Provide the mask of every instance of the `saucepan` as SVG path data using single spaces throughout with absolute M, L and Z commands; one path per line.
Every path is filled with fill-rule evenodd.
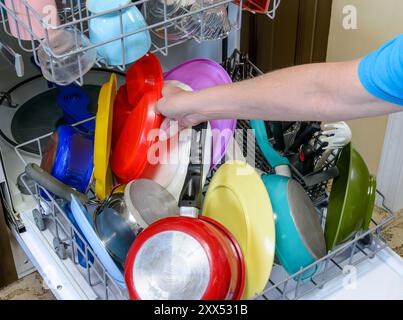
M 332 250 L 335 246 L 343 243 L 349 240 L 358 232 L 362 230 L 368 230 L 373 211 L 376 192 L 376 178 L 370 174 L 366 164 L 362 157 L 353 147 L 350 142 L 341 152 L 338 160 L 336 164 L 340 171 L 339 177 L 335 178 L 332 185 L 327 212 L 325 230 L 326 241 L 328 250 Z
M 125 279 L 132 299 L 239 299 L 243 293 L 245 271 L 242 253 L 236 241 L 224 227 L 215 222 L 205 218 L 198 218 L 198 210 L 201 206 L 201 199 L 203 168 L 202 160 L 204 133 L 207 124 L 197 126 L 192 135 L 191 159 L 178 206 L 176 216 L 180 213 L 180 217 L 165 217 L 153 223 L 138 236 L 130 249 L 125 266 Z M 163 190 L 154 196 L 154 202 L 171 197 L 168 191 Z M 151 222 L 144 218 L 144 223 Z
M 322 229 L 317 212 L 310 199 L 300 184 L 291 179 L 287 171 L 281 168 L 287 166 L 288 160 L 278 154 L 267 140 L 264 152 L 270 165 L 275 169 L 277 174 L 261 176 L 269 194 L 276 217 L 275 223 L 276 229 L 276 255 L 287 272 L 291 275 L 297 272 L 302 268 L 308 266 L 316 261 L 326 255 L 326 244 Z M 302 280 L 311 278 L 316 272 L 318 268 L 314 267 L 307 270 L 302 274 Z M 263 131 L 258 127 L 264 125 L 263 121 L 252 120 L 251 125 L 256 134 Z

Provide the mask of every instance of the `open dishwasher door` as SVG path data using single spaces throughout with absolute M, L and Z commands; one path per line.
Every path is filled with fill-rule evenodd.
M 403 299 L 403 259 L 399 256 L 390 248 L 386 248 L 378 253 L 375 257 L 364 262 L 356 267 L 350 266 L 344 267 L 343 274 L 327 283 L 322 289 L 313 291 L 305 296 L 304 299 L 323 300 L 399 300 Z

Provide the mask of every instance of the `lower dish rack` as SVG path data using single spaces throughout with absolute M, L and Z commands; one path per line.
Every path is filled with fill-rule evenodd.
M 314 290 L 322 288 L 326 283 L 339 276 L 344 274 L 367 259 L 374 257 L 378 252 L 387 247 L 387 243 L 382 237 L 381 233 L 384 227 L 394 219 L 394 215 L 384 204 L 385 216 L 379 221 L 373 219 L 371 227 L 368 231 L 359 233 L 350 241 L 330 252 L 326 256 L 309 266 L 303 268 L 293 275 L 288 275 L 280 265 L 275 263 L 270 279 L 265 290 L 254 299 L 298 299 L 302 298 Z M 32 193 L 37 205 L 32 212 L 36 225 L 40 231 L 49 230 L 53 236 L 53 248 L 61 260 L 70 259 L 85 279 L 88 285 L 92 288 L 99 299 L 128 299 L 127 291 L 119 287 L 77 229 L 70 221 L 60 201 L 55 199 L 46 189 L 35 183 L 35 187 Z M 39 151 L 50 134 L 49 134 L 20 145 L 14 148 L 23 163 L 27 165 L 26 153 L 23 148 L 28 144 L 36 144 Z M 313 267 L 319 267 L 320 269 L 313 278 L 308 281 L 302 281 L 301 277 L 304 272 Z M 318 211 L 324 224 L 326 217 L 326 207 L 319 207 Z M 30 190 L 24 175 L 22 179 L 28 190 Z M 206 184 L 212 179 L 210 175 Z M 261 167 L 268 166 L 263 163 Z

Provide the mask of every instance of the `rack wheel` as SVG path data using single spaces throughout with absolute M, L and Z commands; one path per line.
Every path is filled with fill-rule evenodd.
M 42 215 L 38 209 L 34 209 L 32 214 L 36 225 L 40 231 L 44 231 L 46 228 L 46 227 L 43 215 Z
M 54 237 L 53 242 L 54 249 L 56 253 L 61 260 L 63 260 L 67 259 L 67 255 L 66 244 L 65 244 L 59 239 Z
M 367 246 L 371 245 L 373 241 L 373 236 L 372 234 L 368 234 L 368 235 L 363 238 L 364 239 L 359 240 L 359 241 L 362 245 Z

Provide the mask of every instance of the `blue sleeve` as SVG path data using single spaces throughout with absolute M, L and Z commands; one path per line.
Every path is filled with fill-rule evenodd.
M 361 82 L 367 91 L 379 99 L 403 106 L 403 35 L 401 35 L 390 41 L 374 52 L 363 58 L 360 63 L 358 73 Z

